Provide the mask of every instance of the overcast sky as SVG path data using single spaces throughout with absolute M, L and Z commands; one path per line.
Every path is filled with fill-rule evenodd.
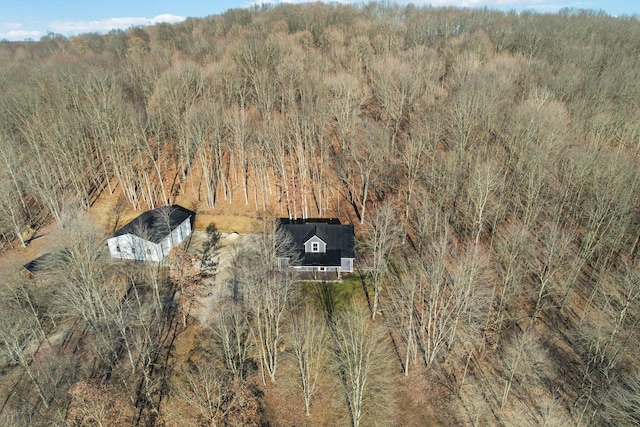
M 59 33 L 67 37 L 89 32 L 105 33 L 112 29 L 126 29 L 132 26 L 140 26 L 163 22 L 176 23 L 188 17 L 202 17 L 221 13 L 232 8 L 248 7 L 257 3 L 281 3 L 285 1 L 207 0 L 82 0 L 0 0 L 0 39 L 11 40 L 38 39 L 49 32 Z M 399 4 L 412 3 L 418 5 L 471 7 L 487 7 L 502 10 L 532 10 L 540 12 L 556 12 L 563 8 L 602 10 L 611 15 L 636 15 L 640 18 L 640 0 L 455 0 L 405 1 L 399 0 Z M 338 0 L 334 3 L 363 3 L 363 1 Z M 289 3 L 305 3 L 300 0 L 290 0 Z

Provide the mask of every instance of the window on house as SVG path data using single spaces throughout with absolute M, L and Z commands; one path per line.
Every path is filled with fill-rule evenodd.
M 319 243 L 317 242 L 312 242 L 311 251 L 314 252 L 319 252 L 320 248 L 319 247 Z

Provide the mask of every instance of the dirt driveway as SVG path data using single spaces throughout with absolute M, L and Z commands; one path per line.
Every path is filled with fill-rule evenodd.
M 196 255 L 200 258 L 208 257 L 212 267 L 204 280 L 205 286 L 205 293 L 198 310 L 192 314 L 204 325 L 208 322 L 210 313 L 214 310 L 220 301 L 231 296 L 235 269 L 233 260 L 240 251 L 256 239 L 256 234 L 221 233 L 217 245 L 205 252 L 204 247 L 208 237 L 207 233 L 200 231 L 195 231 L 189 245 L 188 251 Z

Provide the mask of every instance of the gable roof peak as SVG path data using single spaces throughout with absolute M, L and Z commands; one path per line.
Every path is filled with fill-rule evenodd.
M 303 239 L 303 243 L 307 242 L 314 237 L 316 237 L 323 241 L 325 244 L 329 243 L 329 238 L 325 232 L 321 228 L 317 226 L 313 226 L 305 236 Z

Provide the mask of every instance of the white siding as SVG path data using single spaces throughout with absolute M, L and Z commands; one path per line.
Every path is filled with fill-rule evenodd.
M 115 258 L 148 261 L 160 261 L 168 255 L 172 247 L 180 243 L 191 234 L 191 221 L 189 217 L 169 235 L 157 244 L 132 234 L 127 234 L 109 238 L 107 242 L 110 250 L 111 256 Z
M 171 235 L 172 242 L 172 246 L 180 243 L 184 241 L 191 233 L 191 225 L 190 218 L 188 218 L 174 230 Z
M 289 258 L 278 258 L 278 269 L 281 270 L 286 270 L 289 266 Z
M 159 254 L 159 249 L 158 245 L 153 243 L 153 242 L 148 241 L 144 240 L 143 241 L 145 245 L 144 260 L 151 261 L 159 261 L 162 259 Z
M 341 258 L 341 271 L 346 272 L 353 272 L 353 258 Z
M 115 258 L 138 260 L 147 260 L 158 261 L 158 248 L 155 244 L 132 234 L 126 234 L 108 239 L 108 244 L 111 255 Z
M 313 237 L 312 237 L 304 243 L 305 251 L 306 252 L 314 252 L 325 253 L 326 251 L 326 243 L 318 237 L 314 235 Z M 313 243 L 318 243 L 319 249 L 318 251 L 313 251 L 312 249 Z
M 164 259 L 169 253 L 172 247 L 172 246 L 169 235 L 161 241 L 158 245 L 160 249 L 160 259 Z
M 182 241 L 182 237 L 180 231 L 181 231 L 182 223 L 181 225 L 177 227 L 171 232 L 170 236 L 168 236 L 171 244 L 171 247 L 181 242 Z
M 291 268 L 298 271 L 317 271 L 319 272 L 323 271 L 327 272 L 332 271 L 339 271 L 341 267 L 335 266 L 292 266 Z

